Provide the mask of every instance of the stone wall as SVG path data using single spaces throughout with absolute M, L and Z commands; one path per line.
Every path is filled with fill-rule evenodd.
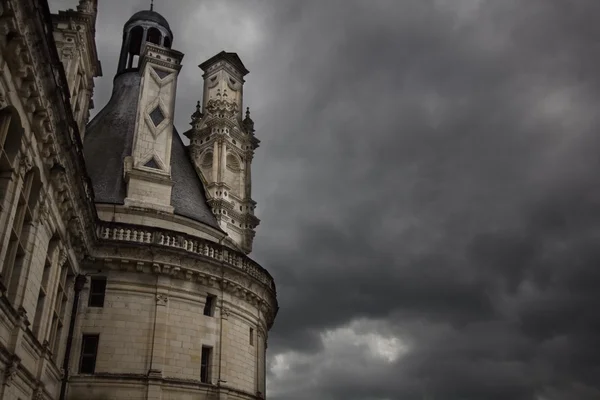
M 78 388 L 93 383 L 99 393 L 114 399 L 121 387 L 107 383 L 116 380 L 129 382 L 132 398 L 143 397 L 144 384 L 151 374 L 163 398 L 178 398 L 184 392 L 195 399 L 220 387 L 234 390 L 242 398 L 254 398 L 260 385 L 256 371 L 265 360 L 257 357 L 257 349 L 265 346 L 264 337 L 257 334 L 267 323 L 259 308 L 233 296 L 217 284 L 207 285 L 167 275 L 122 270 L 111 261 L 94 263 L 95 276 L 105 276 L 107 280 L 104 307 L 88 307 L 90 283 L 82 291 L 79 322 L 75 331 L 75 339 L 71 357 L 78 361 L 81 353 L 81 339 L 84 334 L 99 334 L 99 342 L 95 374 L 91 375 L 81 374 L 73 369 L 71 378 L 73 395 L 80 392 Z M 212 348 L 208 382 L 201 382 L 201 355 L 203 345 Z M 208 294 L 215 297 L 213 316 L 203 315 Z M 179 388 L 168 395 L 172 384 Z
M 95 213 L 89 182 L 86 177 L 78 129 L 79 122 L 69 112 L 68 85 L 52 36 L 52 23 L 47 3 L 37 0 L 7 0 L 0 3 L 0 382 L 0 399 L 54 399 L 59 396 L 63 355 L 73 294 L 72 277 L 79 273 L 80 261 L 93 242 Z

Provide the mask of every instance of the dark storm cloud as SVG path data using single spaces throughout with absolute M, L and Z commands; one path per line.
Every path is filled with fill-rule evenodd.
M 277 282 L 281 309 L 269 339 L 271 399 L 443 399 L 574 400 L 600 398 L 600 299 L 600 250 L 600 166 L 599 75 L 600 3 L 594 0 L 442 0 L 330 1 L 178 1 L 176 9 L 156 4 L 170 22 L 176 37 L 174 47 L 186 54 L 178 90 L 177 125 L 182 131 L 202 89 L 198 64 L 222 49 L 238 52 L 251 71 L 244 92 L 262 141 L 253 166 L 253 190 L 262 220 L 255 243 L 254 257 L 272 272 Z M 108 97 L 123 25 L 128 16 L 147 2 L 101 2 L 98 37 L 106 77 L 98 82 L 96 105 L 100 108 Z M 406 346 L 400 354 L 389 356 L 398 345 L 394 338 Z
M 270 117 L 275 131 L 283 132 L 277 161 L 302 168 L 292 176 L 296 180 L 268 198 L 266 212 L 281 228 L 266 242 L 260 242 L 261 254 L 278 279 L 282 308 L 270 343 L 273 351 L 327 352 L 316 332 L 334 328 L 359 317 L 386 319 L 412 347 L 385 375 L 371 376 L 362 369 L 347 374 L 298 372 L 297 379 L 314 378 L 314 398 L 397 398 L 476 399 L 592 398 L 598 395 L 597 338 L 598 276 L 596 272 L 598 228 L 597 166 L 598 84 L 591 50 L 600 34 L 591 17 L 598 6 L 591 2 L 576 2 L 567 7 L 558 2 L 403 2 L 374 4 L 320 3 L 281 13 L 272 49 L 287 46 L 294 48 L 290 89 L 297 85 L 295 108 L 284 118 Z M 442 332 L 432 338 L 423 335 L 416 320 Z M 283 388 L 281 398 L 307 398 L 306 392 L 293 394 Z M 270 174 L 282 182 L 287 171 L 275 169 Z M 281 203 L 290 204 L 285 213 L 275 214 Z

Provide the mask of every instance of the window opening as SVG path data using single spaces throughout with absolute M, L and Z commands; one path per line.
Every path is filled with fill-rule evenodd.
M 107 281 L 106 277 L 93 277 L 91 280 L 89 297 L 88 304 L 89 307 L 98 307 L 102 308 L 104 305 L 106 286 Z
M 99 341 L 99 335 L 88 335 L 84 334 L 83 337 L 81 351 L 81 356 L 79 372 L 82 374 L 94 374 L 95 370 L 97 354 L 98 347 Z

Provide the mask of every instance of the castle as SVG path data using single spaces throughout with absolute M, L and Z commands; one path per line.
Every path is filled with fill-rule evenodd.
M 249 257 L 258 220 L 251 194 L 251 164 L 259 143 L 248 110 L 243 107 L 243 84 L 248 71 L 237 54 L 223 51 L 199 65 L 204 79 L 201 98 L 193 111 L 186 147 L 174 125 L 175 98 L 183 54 L 174 49 L 174 35 L 166 19 L 152 9 L 135 13 L 124 25 L 121 51 L 109 103 L 90 121 L 95 77 L 103 75 L 95 40 L 97 0 L 80 0 L 77 9 L 52 14 L 46 0 L 0 0 L 0 400 L 49 399 L 170 399 L 264 399 L 267 337 L 278 310 L 275 285 L 271 275 Z

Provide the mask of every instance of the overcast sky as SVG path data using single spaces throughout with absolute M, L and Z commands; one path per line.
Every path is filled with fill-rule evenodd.
M 253 196 L 258 202 L 259 225 L 253 256 L 275 276 L 281 310 L 269 338 L 268 393 L 272 400 L 583 400 L 600 398 L 600 29 L 600 0 L 156 0 L 155 9 L 167 18 L 175 35 L 173 47 L 185 53 L 177 94 L 176 126 L 185 131 L 202 89 L 200 63 L 222 50 L 237 52 L 250 71 L 244 91 L 261 142 L 253 166 Z M 148 6 L 149 0 L 100 0 L 97 39 L 105 77 L 96 80 L 96 112 L 108 101 L 121 43 L 122 27 L 132 13 Z M 73 7 L 77 0 L 53 0 L 52 9 Z

